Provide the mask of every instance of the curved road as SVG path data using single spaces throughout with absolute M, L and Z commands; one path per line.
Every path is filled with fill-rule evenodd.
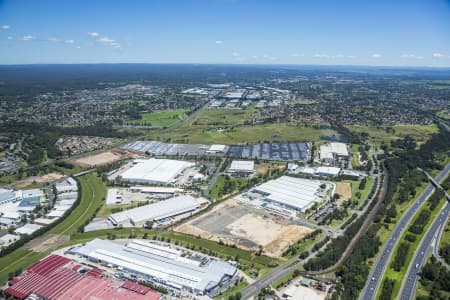
M 397 243 L 404 231 L 406 227 L 418 210 L 434 190 L 434 186 L 430 183 L 417 199 L 414 204 L 410 206 L 397 223 L 393 231 L 385 244 L 374 265 L 364 288 L 359 298 L 361 300 L 370 300 L 375 299 L 376 294 L 379 287 L 388 262 Z M 448 164 L 439 174 L 436 178 L 436 182 L 440 182 L 450 171 L 450 164 Z
M 422 240 L 418 249 L 416 250 L 415 255 L 411 263 L 407 272 L 406 280 L 403 281 L 401 292 L 399 299 L 402 300 L 410 300 L 414 299 L 416 289 L 419 278 L 419 274 L 421 269 L 425 263 L 427 258 L 429 254 L 433 252 L 433 249 L 439 247 L 439 242 L 438 238 L 440 229 L 446 225 L 447 219 L 450 213 L 450 206 L 448 202 L 447 202 L 439 213 L 427 232 L 425 236 Z

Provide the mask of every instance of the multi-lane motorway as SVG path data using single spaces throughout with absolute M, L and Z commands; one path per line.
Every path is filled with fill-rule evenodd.
M 359 299 L 364 300 L 370 300 L 375 299 L 376 294 L 379 287 L 388 262 L 397 243 L 410 221 L 421 206 L 434 190 L 434 186 L 430 183 L 421 194 L 402 216 L 387 241 L 382 251 L 378 257 L 371 272 Z M 450 164 L 448 164 L 439 174 L 436 178 L 436 181 L 439 182 L 446 177 L 446 176 L 450 171 Z
M 433 250 L 434 247 L 438 247 L 439 245 L 438 235 L 441 228 L 446 225 L 447 219 L 450 213 L 450 206 L 448 202 L 447 202 L 428 230 L 419 247 L 416 251 L 413 259 L 408 270 L 406 278 L 403 283 L 399 300 L 410 300 L 414 298 L 415 293 L 419 277 L 419 273 L 422 267 L 425 263 L 428 256 Z

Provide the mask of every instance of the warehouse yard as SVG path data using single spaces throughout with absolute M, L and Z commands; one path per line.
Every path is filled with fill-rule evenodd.
M 175 228 L 175 231 L 191 235 L 218 242 L 222 241 L 226 244 L 235 245 L 241 249 L 257 251 L 262 247 L 263 254 L 273 257 L 280 257 L 282 253 L 288 246 L 293 244 L 312 231 L 310 228 L 298 225 L 287 219 L 282 217 L 272 215 L 262 209 L 258 209 L 253 206 L 242 204 L 233 199 L 229 199 L 223 203 L 218 205 L 211 211 Z

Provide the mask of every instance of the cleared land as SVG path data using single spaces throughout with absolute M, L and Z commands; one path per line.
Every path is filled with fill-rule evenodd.
M 126 151 L 117 149 L 112 149 L 114 150 L 110 150 L 91 155 L 82 157 L 75 160 L 73 162 L 78 165 L 84 167 L 91 167 L 104 165 L 112 163 L 121 160 L 129 158 L 136 157 L 137 155 Z
M 19 181 L 15 184 L 15 187 L 19 189 L 24 188 L 30 185 L 39 184 L 44 184 L 46 183 L 55 181 L 65 176 L 64 175 L 64 174 L 54 172 L 40 176 L 35 176 L 29 177 L 23 180 Z
M 182 109 L 178 109 L 174 110 L 167 110 L 159 112 L 147 113 L 142 114 L 142 118 L 137 120 L 130 120 L 126 121 L 126 124 L 131 125 L 142 125 L 158 127 L 166 127 L 172 125 L 185 117 L 186 110 Z
M 340 205 L 345 202 L 351 199 L 352 195 L 352 191 L 351 184 L 348 182 L 339 182 L 337 183 L 336 184 L 336 193 L 340 195 L 342 195 L 341 196 L 337 202 L 338 205 Z
M 238 203 L 234 200 L 230 199 L 219 205 L 209 212 L 203 215 L 177 227 L 175 231 L 195 236 L 214 241 L 221 241 L 226 244 L 233 245 L 246 250 L 257 251 L 262 247 L 263 253 L 268 256 L 275 257 L 280 257 L 283 251 L 289 246 L 295 243 L 313 230 L 306 227 L 297 225 L 283 218 L 271 216 L 268 212 Z

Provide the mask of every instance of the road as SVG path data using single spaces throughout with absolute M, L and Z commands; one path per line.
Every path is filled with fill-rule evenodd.
M 280 265 L 273 270 L 268 274 L 262 277 L 246 287 L 241 290 L 241 299 L 249 299 L 254 296 L 258 294 L 260 290 L 285 276 L 289 273 L 298 268 L 304 264 L 311 258 L 316 256 L 316 254 L 320 252 L 326 245 L 326 243 L 322 248 L 312 254 L 306 259 L 302 260 L 297 256 L 294 257 Z
M 217 166 L 215 171 L 211 177 L 211 178 L 207 186 L 203 191 L 202 193 L 204 197 L 206 197 L 210 194 L 209 193 L 215 184 L 219 177 L 222 173 L 222 170 L 221 172 L 224 162 L 225 164 L 225 158 L 222 158 L 222 159 L 219 165 Z
M 368 300 L 375 299 L 376 294 L 381 282 L 389 260 L 392 255 L 392 252 L 407 226 L 421 206 L 431 194 L 434 190 L 434 186 L 430 183 L 416 200 L 414 204 L 409 207 L 398 222 L 384 246 L 382 251 L 377 258 L 364 288 L 360 295 L 359 299 L 364 300 Z M 448 164 L 439 174 L 436 178 L 436 181 L 440 182 L 450 171 L 450 164 Z
M 426 262 L 428 255 L 433 252 L 433 249 L 439 248 L 439 233 L 441 228 L 445 226 L 450 213 L 450 207 L 449 202 L 447 202 L 426 233 L 420 244 L 419 248 L 416 250 L 415 255 L 408 269 L 406 278 L 403 282 L 399 299 L 402 300 L 410 300 L 414 299 L 416 289 L 419 278 L 419 273 L 421 269 Z

